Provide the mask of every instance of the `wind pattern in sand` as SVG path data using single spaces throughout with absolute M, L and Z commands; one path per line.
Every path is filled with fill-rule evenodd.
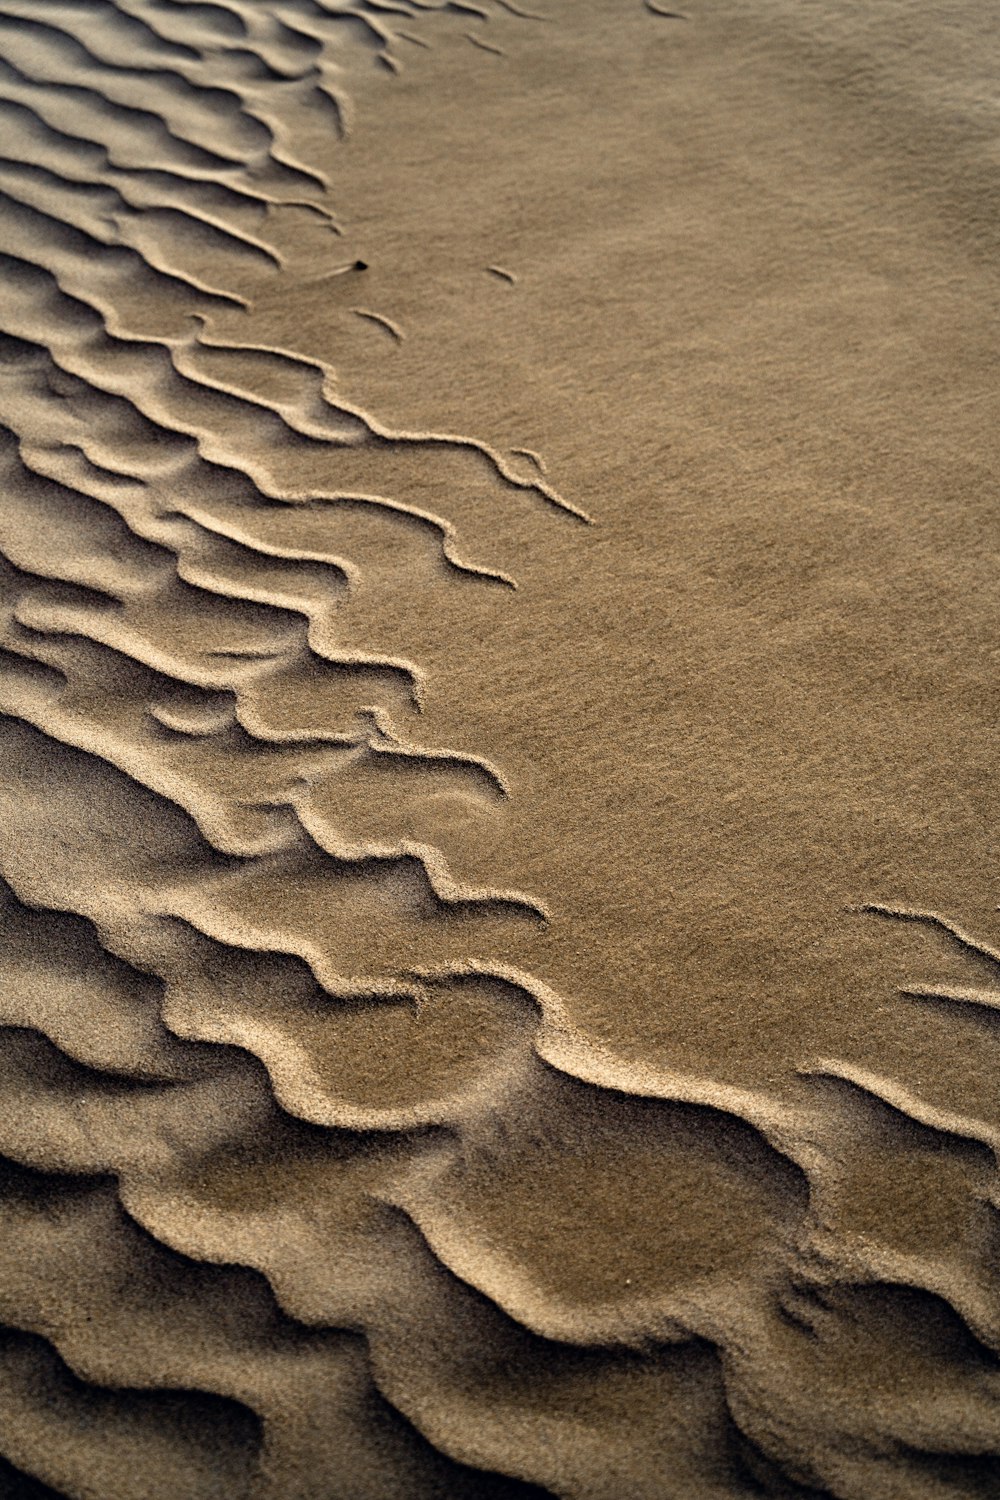
M 895 1081 L 831 1062 L 792 1098 L 627 1065 L 578 1033 L 557 993 L 511 958 L 516 933 L 559 920 L 547 891 L 467 887 L 453 876 L 439 821 L 448 809 L 448 839 L 473 838 L 479 809 L 500 817 L 518 790 L 487 744 L 454 746 L 421 734 L 426 668 L 407 619 L 410 596 L 429 597 L 455 640 L 481 591 L 517 590 L 515 533 L 535 546 L 574 509 L 532 464 L 513 464 L 471 436 L 394 432 L 338 395 L 335 370 L 254 340 L 254 303 L 296 270 L 297 246 L 328 241 L 330 275 L 353 274 L 339 247 L 336 194 L 302 143 L 352 129 L 343 60 L 395 68 L 402 31 L 432 43 L 436 9 L 464 10 L 481 46 L 491 8 L 407 0 L 4 0 L 0 21 L 3 475 L 0 521 L 2 830 L 0 1487 L 4 1494 L 95 1500 L 314 1500 L 553 1494 L 578 1497 L 995 1496 L 1000 1410 L 996 1132 L 975 1119 L 945 1118 Z M 654 1268 L 641 1290 L 607 1265 L 585 1267 L 575 1302 L 547 1276 L 552 1259 L 577 1256 L 592 1204 L 619 1224 L 623 1258 Z M 906 1199 L 927 1192 L 960 1204 L 966 1239 L 905 1243 Z M 915 919 L 995 977 L 998 955 L 932 915 L 880 909 L 844 920 Z M 674 1199 L 678 1222 L 700 1212 L 708 1183 L 716 1219 L 668 1246 L 649 1242 L 649 1204 Z M 994 990 L 919 985 L 908 1002 L 992 1012 Z M 245 307 L 243 343 L 212 334 L 215 313 Z M 899 1369 L 907 1381 L 889 1412 L 868 1400 Z M 407 481 L 415 449 L 425 478 L 419 503 Z

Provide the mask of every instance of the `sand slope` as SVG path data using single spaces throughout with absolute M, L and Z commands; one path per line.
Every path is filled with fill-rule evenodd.
M 0 10 L 0 785 L 0 1494 L 98 1500 L 343 1500 L 553 1494 L 598 1500 L 815 1495 L 935 1499 L 1000 1495 L 999 1189 L 994 652 L 996 41 L 975 8 L 663 4 L 412 0 L 5 0 Z

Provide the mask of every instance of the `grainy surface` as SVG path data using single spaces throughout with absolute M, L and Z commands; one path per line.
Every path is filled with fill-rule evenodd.
M 2 0 L 0 7 L 0 922 L 0 1495 L 78 1500 L 410 1500 L 545 1494 L 603 1500 L 832 1496 L 844 1500 L 989 1500 L 1000 1495 L 1000 1359 L 996 660 L 997 294 L 1000 34 L 988 7 L 958 3 L 602 0 L 451 0 Z

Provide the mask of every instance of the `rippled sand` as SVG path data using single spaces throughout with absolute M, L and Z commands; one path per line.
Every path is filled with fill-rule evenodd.
M 0 786 L 0 1496 L 94 1500 L 410 1500 L 553 1494 L 583 1500 L 736 1500 L 754 1496 L 918 1500 L 1000 1497 L 1000 1272 L 996 670 L 997 293 L 1000 34 L 988 6 L 783 0 L 531 0 L 2 0 L 0 7 Z

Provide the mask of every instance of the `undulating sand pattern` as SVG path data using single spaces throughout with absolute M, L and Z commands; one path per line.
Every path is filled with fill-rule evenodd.
M 554 1494 L 584 1500 L 773 1496 L 913 1500 L 1000 1496 L 1000 934 L 996 914 L 996 297 L 1000 44 L 989 6 L 775 0 L 476 0 L 3 0 L 0 15 L 2 433 L 0 523 L 0 967 L 0 1494 L 97 1500 L 378 1500 Z

